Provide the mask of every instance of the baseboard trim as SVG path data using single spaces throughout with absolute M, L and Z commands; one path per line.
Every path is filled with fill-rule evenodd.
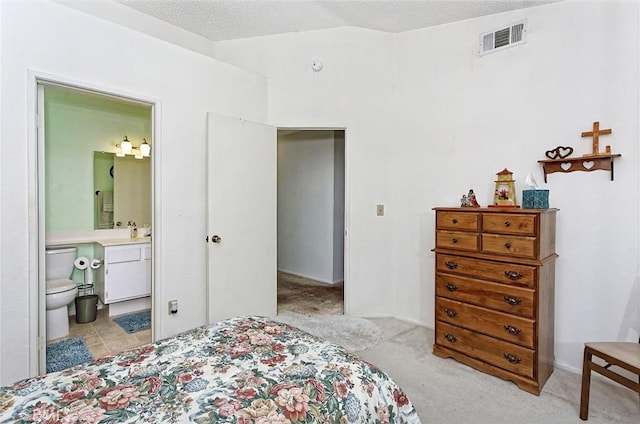
M 298 277 L 309 279 L 326 284 L 331 285 L 336 285 L 344 282 L 344 280 L 342 279 L 334 281 L 323 279 L 313 276 L 307 275 L 292 271 L 284 269 L 277 269 L 278 272 L 280 272 L 292 275 Z

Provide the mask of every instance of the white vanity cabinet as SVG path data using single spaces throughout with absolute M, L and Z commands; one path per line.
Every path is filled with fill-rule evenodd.
M 151 295 L 151 249 L 150 242 L 144 243 L 131 243 L 115 245 L 99 244 L 97 248 L 97 255 L 103 259 L 103 265 L 96 279 L 96 293 L 103 304 L 107 304 L 145 297 Z

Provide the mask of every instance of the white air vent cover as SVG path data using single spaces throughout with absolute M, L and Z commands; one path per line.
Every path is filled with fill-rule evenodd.
M 480 34 L 480 56 L 507 48 L 527 43 L 526 42 L 527 22 L 528 21 L 524 20 L 491 32 Z

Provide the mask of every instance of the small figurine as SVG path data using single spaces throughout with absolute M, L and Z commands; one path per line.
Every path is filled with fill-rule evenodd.
M 470 189 L 467 196 L 467 200 L 469 204 L 469 206 L 474 207 L 480 207 L 480 204 L 477 202 L 475 194 L 473 190 L 474 189 Z
M 469 207 L 470 205 L 466 195 L 464 194 L 463 194 L 460 200 L 461 204 L 460 206 L 463 207 Z

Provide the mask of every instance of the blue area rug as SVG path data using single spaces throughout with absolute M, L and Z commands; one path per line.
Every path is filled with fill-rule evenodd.
M 151 311 L 143 311 L 114 318 L 114 321 L 128 333 L 132 333 L 142 331 L 151 328 Z
M 59 371 L 94 359 L 89 351 L 83 338 L 71 338 L 47 345 L 46 348 L 46 369 L 47 373 L 52 372 Z

